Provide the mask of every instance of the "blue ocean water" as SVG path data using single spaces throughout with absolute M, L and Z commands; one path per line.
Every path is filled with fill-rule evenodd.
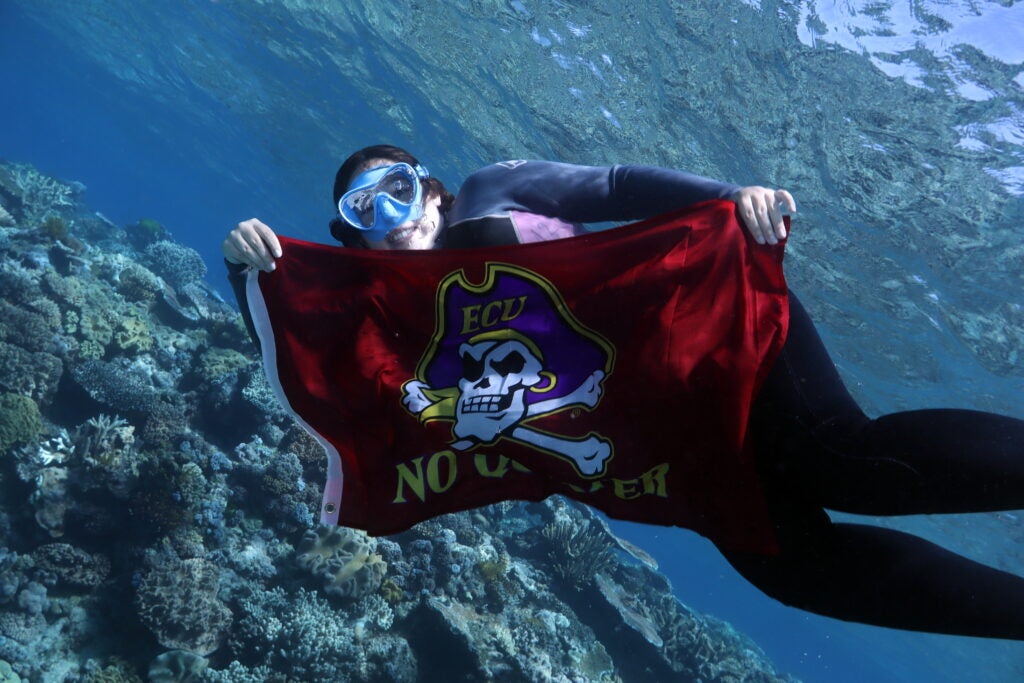
M 1024 205 L 1024 6 L 1014 2 L 921 1 L 913 2 L 657 2 L 647 6 L 523 0 L 463 3 L 428 10 L 415 3 L 157 3 L 6 0 L 0 6 L 0 157 L 33 164 L 50 175 L 85 183 L 87 201 L 118 225 L 155 217 L 209 262 L 211 283 L 226 292 L 219 256 L 219 241 L 236 222 L 256 215 L 283 233 L 322 241 L 330 211 L 330 182 L 339 161 L 352 149 L 384 140 L 412 148 L 452 186 L 479 165 L 502 158 L 539 157 L 586 163 L 643 162 L 674 166 L 737 182 L 786 186 L 800 205 L 787 274 L 808 305 L 853 393 L 872 412 L 951 404 L 1023 417 L 1024 373 L 1018 353 L 1024 343 Z M 838 622 L 779 606 L 740 579 L 709 544 L 686 531 L 612 523 L 614 529 L 655 555 L 684 603 L 730 621 L 762 645 L 779 669 L 808 681 L 1012 681 L 1024 679 L 1024 645 L 899 632 Z M 987 562 L 1023 574 L 1020 530 L 1006 517 L 979 515 L 891 522 Z

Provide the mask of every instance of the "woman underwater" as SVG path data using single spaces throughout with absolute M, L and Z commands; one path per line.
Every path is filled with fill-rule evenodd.
M 825 509 L 868 515 L 893 515 L 977 512 L 1024 508 L 1024 421 L 987 413 L 954 409 L 907 411 L 869 419 L 848 393 L 799 299 L 790 291 L 790 325 L 787 339 L 754 403 L 749 427 L 759 474 L 780 549 L 774 556 L 721 550 L 731 564 L 762 591 L 788 605 L 836 618 L 896 628 L 995 638 L 1024 639 L 1024 578 L 977 563 L 915 536 L 876 526 L 832 522 Z M 644 166 L 586 167 L 542 161 L 511 161 L 488 166 L 468 177 L 456 198 L 405 149 L 379 144 L 356 152 L 338 169 L 332 194 L 339 215 L 331 223 L 331 234 L 349 247 L 379 249 L 423 249 L 493 246 L 550 240 L 582 233 L 581 223 L 643 219 L 712 199 L 732 199 L 746 228 L 759 244 L 774 244 L 786 236 L 781 211 L 797 209 L 790 192 L 759 187 L 740 187 L 673 170 Z M 241 223 L 224 239 L 223 250 L 239 300 L 244 302 L 244 269 L 272 270 L 282 248 L 272 230 L 256 218 Z

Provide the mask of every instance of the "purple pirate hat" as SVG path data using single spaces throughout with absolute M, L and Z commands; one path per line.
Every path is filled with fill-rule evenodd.
M 512 337 L 527 337 L 540 352 L 544 369 L 557 376 L 557 384 L 552 390 L 541 395 L 528 394 L 526 403 L 563 397 L 577 388 L 598 369 L 610 375 L 614 350 L 606 340 L 577 321 L 552 284 L 534 273 L 509 265 L 488 263 L 488 273 L 484 286 L 475 286 L 467 283 L 462 272 L 450 276 L 441 286 L 439 314 L 441 320 L 431 348 L 421 364 L 421 379 L 435 389 L 456 386 L 462 376 L 462 360 L 458 352 L 461 345 L 480 335 L 506 329 L 515 333 Z

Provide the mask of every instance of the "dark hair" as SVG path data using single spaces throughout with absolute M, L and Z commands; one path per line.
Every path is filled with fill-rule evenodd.
M 372 145 L 356 151 L 345 160 L 336 174 L 333 189 L 333 203 L 336 209 L 338 201 L 348 189 L 353 179 L 368 161 L 379 159 L 405 163 L 415 167 L 419 165 L 419 161 L 408 151 L 392 145 Z M 368 248 L 363 232 L 354 228 L 338 217 L 330 222 L 330 230 L 333 237 L 349 247 Z M 440 211 L 442 215 L 446 214 L 454 201 L 454 196 L 448 191 L 440 180 L 431 177 L 420 180 L 425 192 L 425 201 L 438 196 L 441 200 Z

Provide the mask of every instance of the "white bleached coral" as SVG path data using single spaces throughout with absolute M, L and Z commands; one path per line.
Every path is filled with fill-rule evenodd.
M 61 428 L 58 435 L 39 445 L 37 449 L 36 458 L 42 466 L 48 466 L 56 464 L 63 464 L 68 458 L 74 454 L 75 447 L 66 429 Z

